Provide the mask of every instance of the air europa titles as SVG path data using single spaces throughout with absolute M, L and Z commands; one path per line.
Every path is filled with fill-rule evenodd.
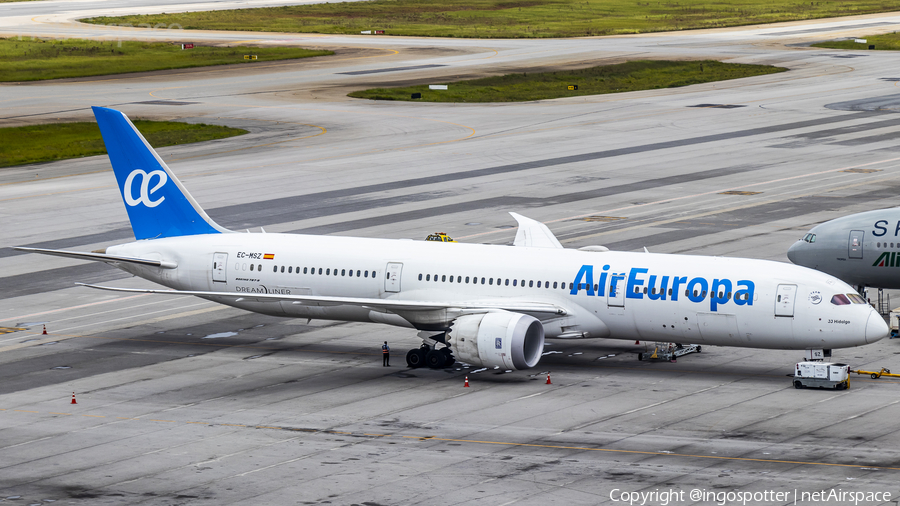
M 648 275 L 649 268 L 631 268 L 629 272 L 609 273 L 610 265 L 604 265 L 595 285 L 592 265 L 583 265 L 577 273 L 570 294 L 576 296 L 581 289 L 589 296 L 606 296 L 606 287 L 610 289 L 609 298 L 617 297 L 616 290 L 621 287 L 621 282 L 625 282 L 624 298 L 636 299 L 666 300 L 679 301 L 679 295 L 685 295 L 691 302 L 700 303 L 709 298 L 710 311 L 717 311 L 718 306 L 733 301 L 737 305 L 752 305 L 754 296 L 755 284 L 749 280 L 714 279 L 710 281 L 703 277 L 671 276 Z

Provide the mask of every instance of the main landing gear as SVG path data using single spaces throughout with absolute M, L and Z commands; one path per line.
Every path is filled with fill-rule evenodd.
M 449 347 L 437 348 L 438 342 L 432 338 L 422 338 L 426 342 L 419 348 L 409 350 L 406 356 L 407 365 L 411 368 L 418 368 L 426 366 L 433 369 L 441 369 L 453 365 L 456 361 Z

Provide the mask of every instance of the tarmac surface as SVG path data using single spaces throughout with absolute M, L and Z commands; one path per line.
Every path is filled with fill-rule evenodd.
M 106 156 L 0 169 L 0 437 L 0 502 L 87 504 L 622 504 L 622 493 L 673 492 L 668 504 L 740 504 L 739 497 L 701 494 L 758 493 L 754 504 L 823 504 L 807 494 L 821 491 L 883 493 L 858 504 L 896 504 L 900 494 L 900 382 L 854 375 L 849 391 L 794 390 L 788 376 L 801 353 L 716 347 L 669 362 L 636 360 L 646 344 L 612 340 L 553 340 L 537 369 L 509 373 L 456 366 L 440 371 L 405 368 L 405 351 L 419 344 L 414 331 L 370 324 L 276 319 L 202 301 L 93 291 L 73 283 L 102 281 L 117 287 L 150 286 L 109 266 L 15 252 L 14 245 L 87 251 L 134 240 Z M 215 221 L 232 229 L 419 239 L 440 230 L 463 242 L 510 244 L 516 234 L 510 210 L 545 222 L 567 248 L 598 244 L 619 250 L 749 257 L 786 261 L 787 248 L 816 223 L 851 213 L 897 205 L 900 163 L 900 53 L 806 48 L 808 42 L 898 29 L 900 16 L 895 14 L 648 36 L 555 40 L 466 40 L 198 32 L 128 31 L 129 36 L 227 44 L 236 41 L 334 48 L 336 55 L 321 59 L 42 82 L 2 84 L 0 126 L 90 117 L 90 105 L 110 105 L 132 116 L 222 124 L 250 130 L 242 137 L 159 149 L 159 153 Z M 671 89 L 511 104 L 385 103 L 348 99 L 347 91 L 384 84 L 446 81 L 465 76 L 589 65 L 635 58 L 708 59 L 787 66 L 787 73 Z M 7 34 L 113 37 L 117 28 L 70 24 L 75 17 L 119 4 L 98 2 L 30 2 L 0 5 L 0 30 Z M 900 340 L 883 340 L 870 346 L 834 351 L 834 359 L 861 369 L 900 369 Z M 392 345 L 392 368 L 381 367 L 380 342 Z M 130 4 L 148 12 L 172 7 L 155 1 Z

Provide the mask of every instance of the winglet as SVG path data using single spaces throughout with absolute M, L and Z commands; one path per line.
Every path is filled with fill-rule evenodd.
M 116 110 L 99 107 L 92 107 L 96 120 L 101 132 L 136 239 L 148 239 L 190 235 L 230 232 L 218 225 L 208 216 L 135 127 L 125 114 Z
M 514 242 L 514 246 L 538 247 L 549 248 L 564 248 L 547 226 L 540 222 L 523 216 L 510 211 L 510 215 L 518 221 L 518 230 Z

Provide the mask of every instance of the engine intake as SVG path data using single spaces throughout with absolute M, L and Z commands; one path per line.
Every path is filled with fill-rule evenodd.
M 498 311 L 489 313 L 461 316 L 453 321 L 451 331 L 447 333 L 447 342 L 451 347 L 459 360 L 470 364 L 487 367 L 499 366 L 508 369 L 521 370 L 536 366 L 540 359 L 544 344 L 544 330 L 540 320 L 528 315 L 504 311 Z

